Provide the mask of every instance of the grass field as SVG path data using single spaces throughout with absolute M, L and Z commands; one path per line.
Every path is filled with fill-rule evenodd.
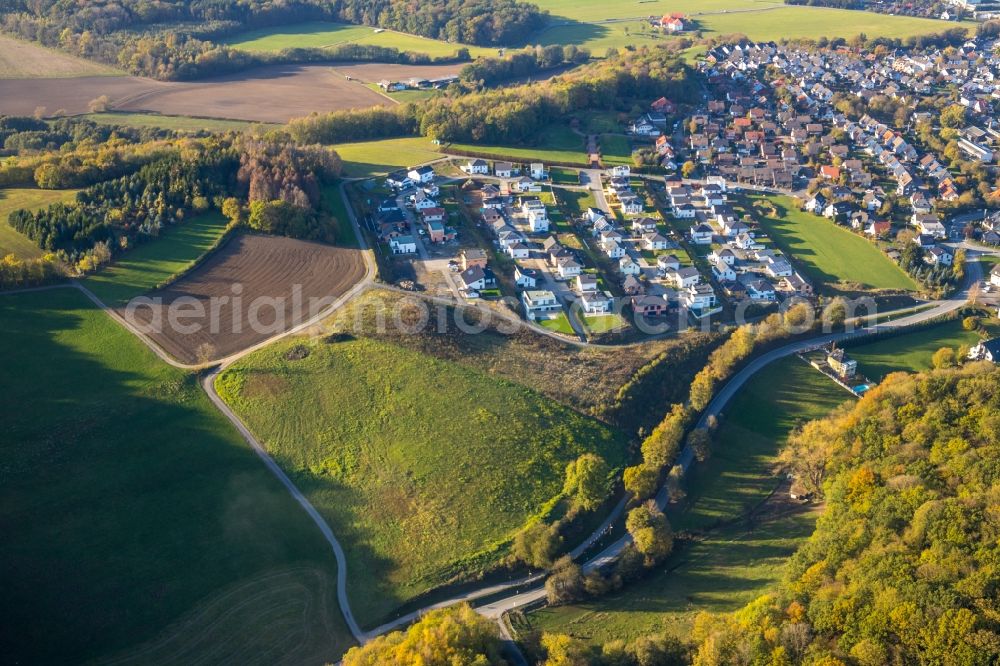
M 328 48 L 348 44 L 372 45 L 425 54 L 435 57 L 445 57 L 453 55 L 459 48 L 468 48 L 473 57 L 496 54 L 497 50 L 446 42 L 388 30 L 377 32 L 373 27 L 327 22 L 309 22 L 262 29 L 235 35 L 225 42 L 231 46 L 248 51 L 278 51 L 288 48 Z
M 785 561 L 812 532 L 816 516 L 811 512 L 759 524 L 751 532 L 741 525 L 729 526 L 712 533 L 700 540 L 683 544 L 654 572 L 641 581 L 592 602 L 543 609 L 526 615 L 529 629 L 569 634 L 582 639 L 603 643 L 616 639 L 627 640 L 666 630 L 684 640 L 688 639 L 693 618 L 700 611 L 723 613 L 737 610 L 779 582 Z
M 55 50 L 46 48 L 36 43 L 25 41 L 4 35 L 0 35 L 0 79 L 59 78 L 106 76 L 122 75 L 122 73 L 108 66 L 68 55 Z
M 0 258 L 12 253 L 23 259 L 39 257 L 43 253 L 35 243 L 9 226 L 8 221 L 11 212 L 21 209 L 39 210 L 53 203 L 71 201 L 78 190 L 45 190 L 30 188 L 9 188 L 0 190 Z
M 225 231 L 226 219 L 219 212 L 210 212 L 191 219 L 181 224 L 168 227 L 163 230 L 160 237 L 147 240 L 122 254 L 120 258 L 84 280 L 84 285 L 107 304 L 113 306 L 125 303 L 134 297 L 151 290 L 190 266 L 216 242 Z
M 570 336 L 575 336 L 575 332 L 566 314 L 562 313 L 553 318 L 540 320 L 538 323 L 543 327 L 549 330 Z
M 271 476 L 227 420 L 214 409 L 192 375 L 170 368 L 74 288 L 0 296 L 0 349 L 4 349 L 0 385 L 4 436 L 0 438 L 0 518 L 5 541 L 0 553 L 0 583 L 5 599 L 0 615 L 0 642 L 10 663 L 80 663 L 116 655 L 126 664 L 191 662 L 186 656 L 222 663 L 274 663 L 274 650 L 295 663 L 334 662 L 349 642 L 333 598 L 336 562 L 318 530 L 278 481 Z M 129 649 L 143 645 L 141 655 Z
M 769 365 L 746 384 L 725 409 L 713 441 L 712 455 L 705 464 L 697 466 L 686 482 L 687 499 L 670 518 L 677 528 L 704 529 L 726 520 L 730 520 L 763 501 L 779 481 L 773 471 L 776 457 L 789 433 L 806 422 L 824 416 L 843 403 L 853 400 L 852 395 L 795 356 Z
M 817 287 L 840 285 L 850 286 L 855 284 L 868 289 L 884 289 L 915 290 L 917 287 L 913 280 L 869 241 L 826 219 L 797 209 L 790 197 L 749 195 L 750 201 L 769 200 L 778 210 L 778 217 L 761 217 L 761 224 L 777 245 L 802 266 L 809 277 L 817 283 Z
M 890 37 L 907 37 L 911 35 L 939 32 L 957 25 L 957 23 L 863 12 L 800 6 L 793 7 L 765 0 L 639 0 L 611 3 L 599 0 L 539 0 L 538 5 L 553 15 L 552 24 L 529 41 L 543 45 L 572 43 L 590 49 L 593 54 L 600 57 L 610 48 L 655 44 L 669 38 L 649 26 L 646 17 L 680 12 L 696 20 L 695 27 L 707 36 L 742 32 L 754 40 L 777 40 L 783 37 L 851 37 L 860 33 Z M 975 24 L 964 24 L 974 29 Z
M 397 168 L 413 166 L 440 158 L 444 156 L 430 141 L 422 137 L 390 139 L 334 145 L 334 147 L 343 160 L 344 175 L 348 177 L 362 178 L 385 174 Z
M 540 161 L 544 163 L 563 162 L 583 166 L 589 166 L 584 149 L 584 138 L 575 133 L 566 125 L 552 125 L 540 131 L 538 144 L 528 146 L 498 146 L 478 144 L 449 144 L 446 149 L 453 149 L 472 152 L 497 158 L 523 162 L 528 161 Z
M 203 130 L 211 132 L 241 131 L 252 126 L 277 127 L 277 125 L 248 122 L 248 121 L 201 118 L 186 116 L 173 116 L 150 113 L 107 112 L 88 114 L 82 116 L 97 123 L 119 125 L 141 128 L 150 127 L 181 131 L 198 131 Z
M 597 451 L 615 468 L 625 462 L 625 442 L 616 433 L 523 387 L 462 366 L 367 338 L 336 342 L 300 339 L 275 344 L 236 363 L 216 381 L 220 392 L 327 519 L 347 550 L 352 607 L 362 624 L 376 623 L 404 602 L 450 580 L 486 569 L 500 558 L 512 533 L 561 493 L 565 464 L 585 451 Z M 310 354 L 302 360 L 287 360 L 290 351 L 303 344 Z

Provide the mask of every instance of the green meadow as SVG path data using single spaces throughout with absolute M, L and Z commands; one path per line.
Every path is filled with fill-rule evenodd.
M 5 598 L 0 615 L 0 642 L 9 663 L 78 663 L 112 658 L 135 664 L 191 663 L 194 659 L 235 663 L 257 663 L 276 646 L 292 662 L 333 663 L 351 642 L 335 602 L 335 561 L 329 546 L 306 514 L 261 463 L 230 423 L 210 404 L 195 375 L 171 368 L 74 288 L 0 296 L 0 346 L 4 371 L 0 375 L 0 409 L 4 435 L 0 440 L 0 520 L 5 538 L 0 554 L 0 582 Z
M 217 389 L 332 526 L 348 553 L 350 603 L 360 622 L 369 626 L 389 617 L 397 607 L 449 581 L 470 578 L 495 566 L 505 554 L 512 535 L 532 517 L 544 514 L 560 495 L 567 463 L 585 452 L 596 452 L 619 471 L 626 458 L 626 443 L 618 433 L 522 386 L 464 366 L 365 337 L 336 341 L 300 338 L 272 345 L 238 361 L 217 379 Z
M 40 257 L 43 253 L 35 243 L 9 226 L 8 221 L 10 213 L 22 209 L 36 210 L 44 208 L 51 204 L 71 201 L 78 190 L 45 190 L 33 188 L 0 188 L 0 257 L 13 254 L 20 258 L 25 259 Z

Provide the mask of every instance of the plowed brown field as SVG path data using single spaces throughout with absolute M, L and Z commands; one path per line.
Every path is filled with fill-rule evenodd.
M 252 346 L 304 322 L 364 278 L 365 266 L 361 251 L 286 238 L 254 235 L 244 235 L 235 238 L 223 249 L 190 274 L 166 288 L 151 293 L 118 310 L 170 354 L 182 362 L 194 363 L 220 359 Z

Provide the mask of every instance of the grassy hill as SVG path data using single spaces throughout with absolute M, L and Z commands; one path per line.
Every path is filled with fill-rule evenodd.
M 616 468 L 625 462 L 626 446 L 622 437 L 605 426 L 557 404 L 528 389 L 454 363 L 367 338 L 333 342 L 299 339 L 275 344 L 235 363 L 216 380 L 219 391 L 330 523 L 347 550 L 352 607 L 360 621 L 371 626 L 406 601 L 456 577 L 473 574 L 497 563 L 513 533 L 561 493 L 566 463 L 586 452 L 597 452 Z
M 5 600 L 0 615 L 0 643 L 10 663 L 80 663 L 113 655 L 135 664 L 190 663 L 196 658 L 222 663 L 273 663 L 271 649 L 298 663 L 334 662 L 351 641 L 335 604 L 335 561 L 328 545 L 300 507 L 267 471 L 227 420 L 212 407 L 193 375 L 168 367 L 75 289 L 0 296 L 0 346 L 4 371 L 0 375 L 0 414 L 4 435 L 0 440 L 0 517 L 5 541 L 0 553 L 0 582 Z
M 453 55 L 459 48 L 468 48 L 473 56 L 497 54 L 494 49 L 452 43 L 389 30 L 377 30 L 373 27 L 329 22 L 308 22 L 297 24 L 278 26 L 241 33 L 232 37 L 225 42 L 231 46 L 249 51 L 279 51 L 286 48 L 329 48 L 349 44 L 372 45 L 425 54 L 434 57 L 445 57 Z
M 764 229 L 781 249 L 789 253 L 819 287 L 850 286 L 854 284 L 866 289 L 916 290 L 917 286 L 911 278 L 868 240 L 824 218 L 798 209 L 790 197 L 750 195 L 751 200 L 765 199 L 774 205 L 778 214 L 772 217 L 762 217 L 760 221 Z

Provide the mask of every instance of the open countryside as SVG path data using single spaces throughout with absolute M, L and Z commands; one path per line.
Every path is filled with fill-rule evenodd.
M 654 0 L 298 0 L 294 3 L 115 0 L 114 4 L 0 3 L 0 420 L 0 524 L 4 524 L 0 650 L 12 663 L 202 664 L 627 666 L 680 665 L 880 666 L 891 662 L 973 666 L 1000 663 L 1000 623 L 993 612 L 1000 509 L 992 484 L 1000 390 L 1000 20 L 991 4 L 944 1 Z

